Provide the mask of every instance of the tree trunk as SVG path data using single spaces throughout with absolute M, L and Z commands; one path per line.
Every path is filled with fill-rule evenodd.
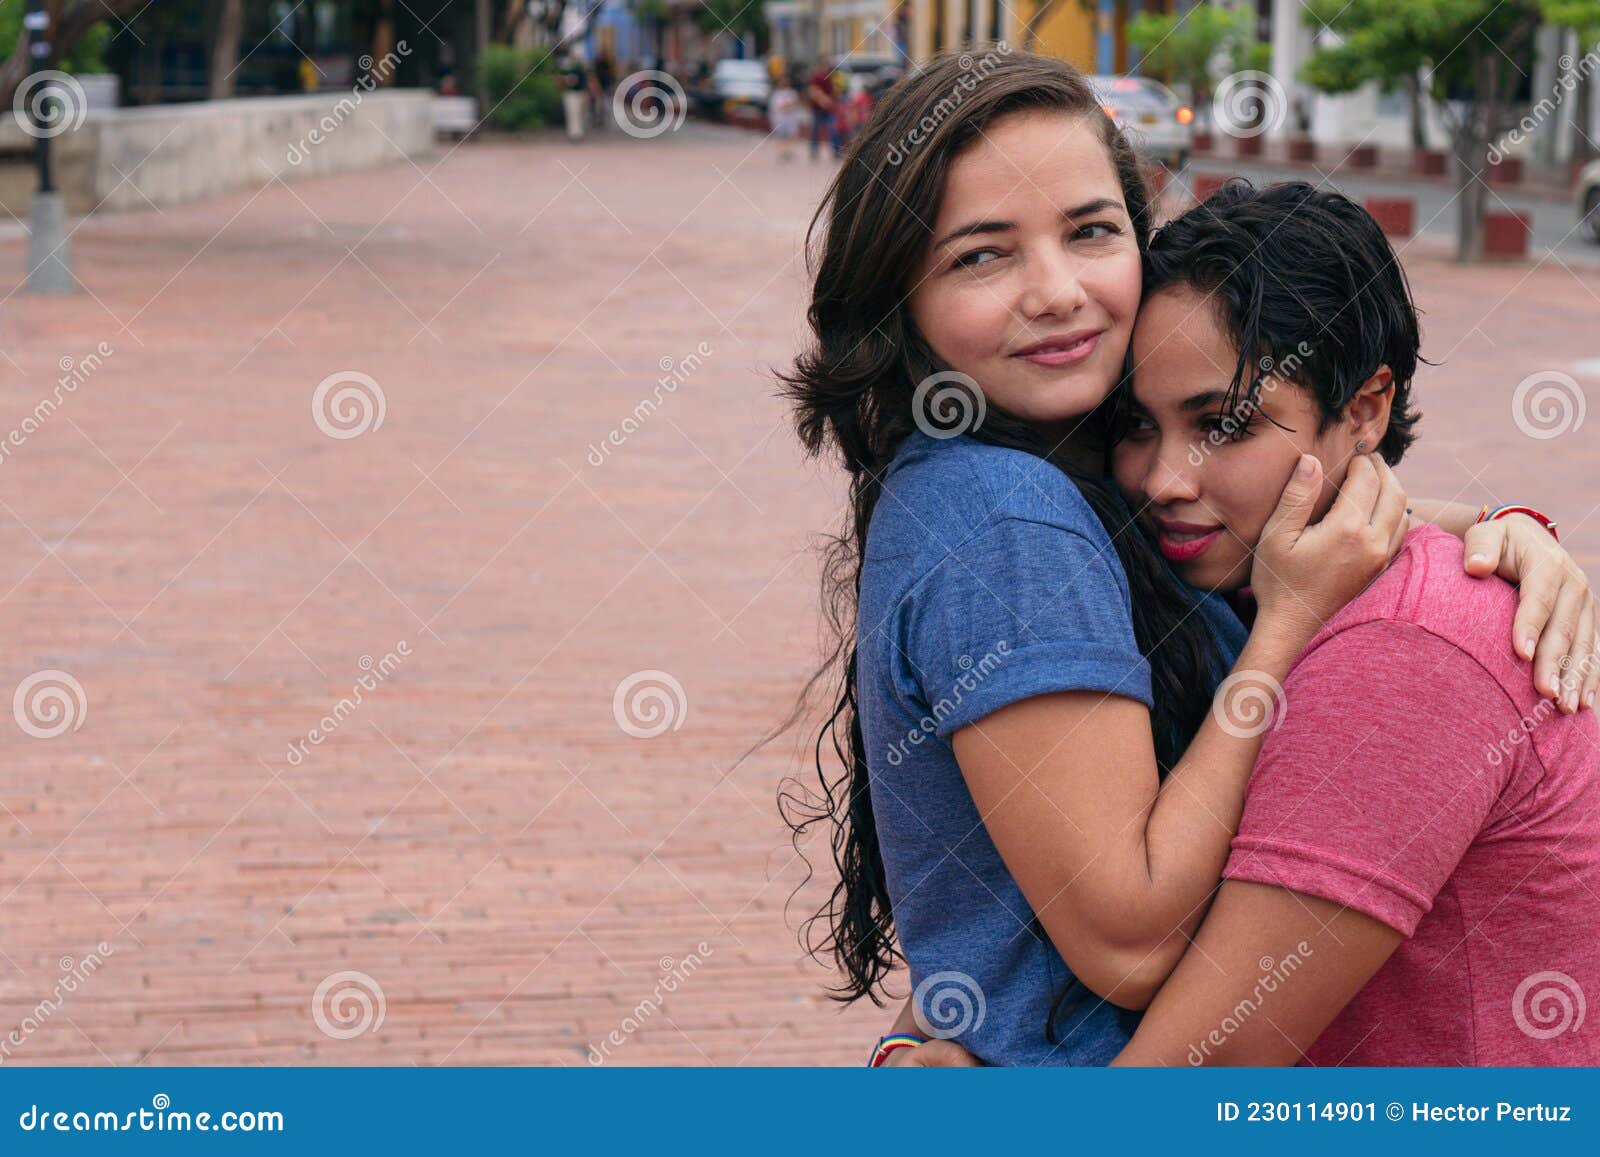
M 208 90 L 209 100 L 225 99 L 234 96 L 238 59 L 238 50 L 243 26 L 243 0 L 222 0 L 217 16 L 211 45 Z
M 1594 91 L 1590 71 L 1581 70 L 1576 90 L 1573 95 L 1575 102 L 1573 124 L 1574 130 L 1573 159 L 1586 162 L 1595 157 L 1597 148 L 1595 143 L 1592 111 Z
M 1498 58 L 1480 43 L 1472 49 L 1473 98 L 1465 116 L 1455 130 L 1453 142 L 1458 183 L 1457 261 L 1465 264 L 1483 260 L 1484 218 L 1489 191 L 1486 187 L 1489 145 L 1499 130 L 1502 100 L 1501 71 Z
M 1415 150 L 1427 150 L 1426 112 L 1420 79 L 1415 71 L 1406 76 L 1406 88 L 1409 102 L 1410 130 L 1412 146 Z

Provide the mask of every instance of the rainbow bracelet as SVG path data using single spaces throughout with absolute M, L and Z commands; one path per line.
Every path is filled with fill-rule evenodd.
M 878 1041 L 867 1067 L 882 1067 L 889 1054 L 897 1049 L 917 1047 L 926 1043 L 927 1038 L 908 1033 L 886 1035 Z
M 1482 508 L 1475 524 L 1497 520 L 1512 514 L 1522 514 L 1528 516 L 1546 529 L 1558 542 L 1557 522 L 1539 511 L 1529 506 L 1517 504 L 1506 504 L 1492 510 L 1486 503 Z

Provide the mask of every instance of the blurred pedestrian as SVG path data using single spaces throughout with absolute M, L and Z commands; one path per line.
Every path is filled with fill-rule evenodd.
M 587 109 L 590 102 L 589 71 L 577 56 L 568 54 L 561 68 L 563 108 L 567 135 L 574 142 L 581 140 L 585 134 Z
M 837 114 L 839 105 L 835 85 L 835 74 L 830 62 L 824 58 L 817 65 L 808 79 L 805 94 L 805 102 L 811 113 L 810 145 L 809 152 L 813 161 L 817 158 L 821 139 L 826 135 L 834 156 L 839 157 L 842 151 Z
M 794 158 L 795 143 L 799 135 L 802 101 L 799 90 L 800 76 L 796 71 L 781 77 L 769 100 L 769 115 L 772 131 L 779 141 L 778 160 L 783 163 L 791 162 Z
M 616 67 L 609 53 L 601 52 L 596 58 L 591 76 L 592 114 L 592 122 L 597 130 L 604 129 L 609 122 L 609 105 L 616 82 Z
M 863 129 L 871 115 L 875 102 L 864 76 L 853 75 L 849 78 L 847 94 L 842 102 L 841 109 L 844 128 L 840 135 L 846 143 Z

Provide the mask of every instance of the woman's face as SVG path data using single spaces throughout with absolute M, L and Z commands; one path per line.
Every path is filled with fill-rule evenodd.
M 1119 376 L 1140 297 L 1140 256 L 1124 197 L 1106 147 L 1092 123 L 1083 116 L 1043 111 L 1013 114 L 998 121 L 955 159 L 948 172 L 930 245 L 908 301 L 917 328 L 948 367 L 976 381 L 987 402 L 1044 428 L 1083 416 L 1104 399 Z
M 1387 417 L 1386 394 L 1376 401 L 1364 394 L 1348 415 L 1319 433 L 1322 412 L 1310 390 L 1274 375 L 1267 377 L 1248 425 L 1239 422 L 1248 412 L 1244 405 L 1224 413 L 1224 396 L 1236 368 L 1238 351 L 1220 323 L 1213 302 L 1187 286 L 1173 286 L 1152 294 L 1141 309 L 1132 339 L 1132 431 L 1112 452 L 1113 475 L 1133 508 L 1156 535 L 1159 547 L 1186 583 L 1206 590 L 1235 590 L 1249 584 L 1253 549 L 1302 453 L 1315 454 L 1324 466 L 1324 488 L 1312 516 L 1319 519 L 1332 502 L 1359 439 L 1368 438 L 1375 447 Z M 1382 410 L 1382 423 L 1359 420 L 1375 408 Z M 1246 432 L 1235 441 L 1227 431 L 1242 425 Z

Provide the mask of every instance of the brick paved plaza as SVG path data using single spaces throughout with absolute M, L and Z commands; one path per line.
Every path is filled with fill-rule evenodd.
M 794 929 L 816 903 L 774 808 L 778 780 L 802 769 L 797 732 L 734 764 L 790 708 L 818 650 L 814 539 L 836 517 L 837 479 L 797 456 L 770 376 L 800 340 L 804 281 L 798 246 L 829 166 L 783 165 L 758 135 L 691 126 L 658 140 L 471 142 L 425 163 L 263 189 L 187 207 L 92 218 L 72 239 L 85 293 L 63 300 L 9 295 L 0 309 L 0 691 L 21 690 L 0 737 L 0 1037 L 17 1028 L 3 1063 L 580 1064 L 645 1001 L 665 1001 L 606 1058 L 612 1063 L 856 1063 L 890 1016 L 869 1008 L 840 1013 L 822 994 L 826 973 L 801 956 Z M 1512 419 L 1516 387 L 1536 371 L 1574 375 L 1581 402 L 1600 401 L 1600 271 L 1559 264 L 1459 270 L 1432 241 L 1406 252 L 1425 322 L 1424 438 L 1402 473 L 1413 495 L 1534 502 L 1557 514 L 1578 557 L 1600 575 L 1599 417 L 1554 439 L 1531 438 Z M 20 279 L 25 243 L 0 242 L 4 287 Z

